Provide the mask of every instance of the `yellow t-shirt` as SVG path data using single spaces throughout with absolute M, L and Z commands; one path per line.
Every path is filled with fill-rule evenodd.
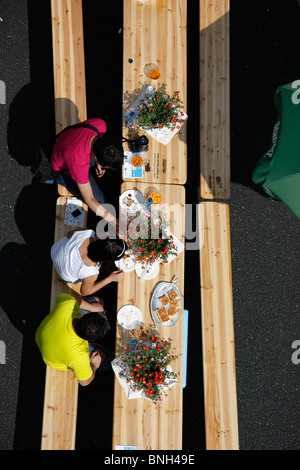
M 52 311 L 46 316 L 39 326 L 36 332 L 35 339 L 43 358 L 44 362 L 52 368 L 62 370 L 73 370 L 77 379 L 81 381 L 89 379 L 92 375 L 92 370 L 90 365 L 88 341 L 81 339 L 74 331 L 72 327 L 73 319 L 82 317 L 79 306 L 75 298 L 67 294 L 59 294 L 56 300 L 56 305 Z

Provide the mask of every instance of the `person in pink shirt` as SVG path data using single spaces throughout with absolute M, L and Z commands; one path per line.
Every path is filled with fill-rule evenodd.
M 97 118 L 91 118 L 81 123 L 79 123 L 92 126 L 92 128 L 80 127 L 71 127 L 61 133 L 58 137 L 51 156 L 51 165 L 57 176 L 56 181 L 71 192 L 85 201 L 89 208 L 99 216 L 105 219 L 113 225 L 117 224 L 116 218 L 105 209 L 102 205 L 105 201 L 104 195 L 98 184 L 99 179 L 103 177 L 108 169 L 117 170 L 121 168 L 123 160 L 123 150 L 117 148 L 113 145 L 105 145 L 102 139 L 106 132 L 107 128 L 104 120 Z M 95 167 L 95 177 L 92 175 L 91 168 Z

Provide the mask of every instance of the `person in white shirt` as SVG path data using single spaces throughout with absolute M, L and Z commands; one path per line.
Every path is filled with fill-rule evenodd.
M 115 270 L 105 278 L 98 281 L 100 263 L 115 261 L 123 257 L 127 248 L 126 243 L 121 239 L 99 239 L 93 230 L 74 230 L 67 233 L 67 235 L 55 243 L 51 248 L 51 259 L 58 274 L 65 282 L 74 283 L 82 282 L 80 294 L 84 297 L 93 294 L 111 282 L 118 282 L 123 279 L 124 275 L 123 270 Z

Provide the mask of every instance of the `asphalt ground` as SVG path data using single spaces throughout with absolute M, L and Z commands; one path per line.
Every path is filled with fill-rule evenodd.
M 251 182 L 251 174 L 257 161 L 269 146 L 276 114 L 272 99 L 276 87 L 300 78 L 299 60 L 300 54 L 300 8 L 296 0 L 254 0 L 246 2 L 231 0 L 231 196 L 228 202 L 230 210 L 235 341 L 240 450 L 299 450 L 299 365 L 292 362 L 292 345 L 299 337 L 299 222 L 284 204 L 268 197 Z M 46 0 L 0 0 L 0 78 L 6 85 L 5 102 L 0 104 L 0 172 L 1 242 L 0 263 L 1 282 L 0 301 L 0 340 L 6 345 L 5 364 L 0 364 L 0 450 L 38 450 L 40 446 L 45 368 L 34 342 L 35 329 L 49 310 L 51 279 L 50 248 L 53 242 L 56 194 L 55 185 L 41 185 L 33 181 L 29 166 L 34 143 L 52 140 L 55 132 L 50 2 Z M 83 0 L 84 18 L 88 117 L 97 116 L 105 119 L 115 140 L 120 139 L 122 104 L 122 1 L 99 2 L 95 0 Z M 186 251 L 185 306 L 189 311 L 189 337 L 187 386 L 184 391 L 184 451 L 205 450 L 201 339 L 201 313 L 198 251 Z M 80 389 L 78 415 L 77 449 L 110 451 L 111 447 L 113 389 L 113 375 L 108 373 L 98 377 L 89 387 Z M 188 0 L 188 180 L 186 186 L 186 201 L 196 209 L 199 197 L 199 115 L 195 104 L 199 98 L 198 47 L 198 2 Z M 101 291 L 111 317 L 115 315 L 116 286 L 111 285 Z M 117 201 L 121 179 L 117 175 L 109 187 L 111 202 Z M 107 340 L 107 346 L 114 345 L 113 329 Z

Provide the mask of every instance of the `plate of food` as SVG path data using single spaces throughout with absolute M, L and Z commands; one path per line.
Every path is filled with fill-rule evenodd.
M 155 288 L 152 294 L 150 302 L 150 309 L 151 313 L 154 323 L 158 326 L 169 327 L 173 327 L 177 322 L 181 314 L 183 306 L 182 297 L 179 287 L 173 283 L 169 282 L 159 282 Z
M 128 330 L 132 330 L 137 328 L 140 324 L 142 320 L 142 314 L 140 310 L 136 306 L 132 305 L 124 305 L 124 306 L 120 308 L 117 314 L 117 320 L 120 326 Z
M 143 196 L 139 191 L 132 189 L 124 191 L 121 195 L 120 194 L 119 201 L 120 207 L 126 212 L 133 214 L 141 210 L 141 205 L 145 204 L 144 203 L 144 199 Z
M 134 270 L 135 266 L 135 261 L 132 255 L 130 250 L 127 250 L 125 253 L 124 257 L 120 259 L 115 261 L 115 264 L 117 268 L 124 271 L 125 272 L 130 272 Z
M 140 263 L 135 263 L 135 270 L 138 276 L 142 279 L 149 280 L 154 278 L 158 275 L 159 271 L 159 262 L 155 262 L 149 265 Z
M 133 153 L 132 156 L 131 161 L 131 165 L 137 168 L 143 165 L 143 157 L 142 152 L 138 153 Z

